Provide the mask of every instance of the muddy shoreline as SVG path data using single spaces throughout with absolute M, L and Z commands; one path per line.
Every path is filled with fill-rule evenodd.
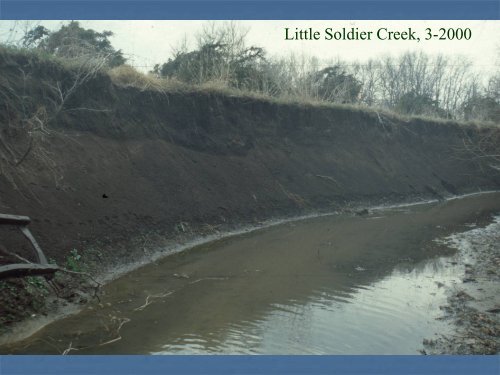
M 107 272 L 109 276 L 100 278 L 100 281 L 106 283 L 136 269 L 165 257 L 201 244 L 205 244 L 221 238 L 227 238 L 245 233 L 249 233 L 254 231 L 289 222 L 298 221 L 321 216 L 325 216 L 348 212 L 354 215 L 363 215 L 365 211 L 366 205 L 361 205 L 357 206 L 352 206 L 336 212 L 311 214 L 303 216 L 277 220 L 271 220 L 252 226 L 246 226 L 230 231 L 224 231 L 206 236 L 202 236 L 191 233 L 183 233 L 183 236 L 179 236 L 177 241 L 159 251 L 147 253 L 141 261 L 130 264 L 118 266 L 113 268 L 112 272 Z M 53 307 L 55 311 L 40 319 L 35 318 L 29 319 L 29 323 L 23 322 L 19 324 L 6 335 L 4 334 L 0 339 L 4 343 L 18 341 L 29 336 L 43 327 L 48 324 L 67 315 L 76 313 L 82 309 L 86 305 L 78 304 L 68 304 L 62 307 L 56 303 Z M 414 205 L 435 203 L 435 200 L 396 204 L 391 207 L 402 207 Z M 368 208 L 369 211 L 390 207 L 391 205 L 374 205 Z M 488 194 L 492 192 L 486 192 L 458 197 L 453 197 L 448 200 L 462 199 L 469 196 Z M 431 353 L 426 344 L 425 353 Z M 441 352 L 450 352 L 451 348 L 445 349 Z M 483 350 L 484 355 L 489 352 Z M 87 292 L 87 297 L 91 294 Z M 437 349 L 437 344 L 433 346 Z M 84 298 L 82 302 L 88 299 Z
M 453 334 L 444 334 L 436 338 L 424 339 L 422 354 L 455 354 L 459 355 L 472 354 L 487 354 L 494 355 L 500 353 L 500 298 L 499 294 L 500 276 L 500 215 L 496 215 L 493 221 L 483 228 L 476 228 L 442 239 L 442 243 L 458 251 L 458 258 L 453 264 L 459 263 L 464 268 L 460 284 L 444 286 L 447 290 L 448 296 L 447 304 L 442 306 L 443 315 L 440 319 L 451 322 L 457 329 Z
M 142 254 L 137 250 L 142 247 L 140 242 L 133 240 L 126 244 L 119 244 L 130 248 L 130 253 L 135 256 L 121 262 L 114 259 L 111 264 L 99 262 L 99 259 L 89 259 L 85 270 L 93 275 L 94 279 L 101 283 L 101 287 L 124 275 L 161 259 L 197 246 L 209 243 L 214 241 L 260 230 L 285 223 L 350 212 L 354 214 L 361 211 L 367 207 L 364 203 L 353 203 L 338 210 L 329 212 L 319 211 L 301 215 L 259 221 L 255 224 L 244 224 L 236 225 L 222 224 L 209 229 L 188 227 L 186 232 L 179 231 L 173 236 L 158 237 L 144 240 L 142 248 Z M 53 295 L 41 309 L 33 314 L 0 331 L 0 345 L 11 344 L 26 339 L 47 325 L 58 320 L 81 311 L 87 303 L 96 300 L 94 290 L 95 284 L 85 278 L 66 277 L 62 286 L 64 293 L 62 297 Z M 436 201 L 432 199 L 413 201 L 406 203 L 398 203 L 394 205 L 404 207 L 405 205 L 424 204 Z M 384 208 L 384 204 L 380 203 L 373 206 L 373 209 Z M 470 194 L 483 194 L 479 192 Z

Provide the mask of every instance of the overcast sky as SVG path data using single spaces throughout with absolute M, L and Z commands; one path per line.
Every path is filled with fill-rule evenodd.
M 369 58 L 387 54 L 396 55 L 405 51 L 421 50 L 431 54 L 462 55 L 471 59 L 478 70 L 489 73 L 499 68 L 500 42 L 500 21 L 236 21 L 249 28 L 248 44 L 264 47 L 269 54 L 276 56 L 291 53 L 302 53 L 324 59 L 337 59 L 362 61 Z M 172 46 L 178 45 L 185 35 L 190 39 L 200 30 L 206 21 L 123 21 L 80 21 L 81 26 L 99 31 L 108 30 L 113 32 L 112 43 L 116 49 L 121 49 L 127 56 L 132 64 L 142 70 L 149 70 L 154 64 L 167 61 L 171 54 Z M 410 26 L 421 38 L 421 42 L 403 41 L 382 41 L 378 40 L 364 41 L 285 41 L 284 27 L 295 28 L 313 28 L 321 31 L 328 27 L 339 29 L 356 27 L 360 30 L 373 31 L 383 27 L 393 30 L 405 31 Z M 473 36 L 470 40 L 452 41 L 435 40 L 424 41 L 426 27 L 431 27 L 436 34 L 441 27 L 470 28 Z M 64 21 L 42 21 L 41 24 L 52 30 L 58 29 Z M 6 30 L 13 26 L 13 21 L 0 21 L 0 27 L 3 31 L 0 36 L 5 38 Z

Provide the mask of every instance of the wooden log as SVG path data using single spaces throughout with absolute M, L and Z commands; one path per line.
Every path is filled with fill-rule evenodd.
M 53 274 L 60 269 L 57 265 L 49 265 L 27 264 L 8 264 L 10 265 L 0 266 L 0 279 L 4 278 L 15 277 L 37 276 Z
M 31 233 L 27 226 L 31 220 L 29 217 L 25 216 L 12 215 L 4 214 L 0 214 L 0 224 L 16 225 L 20 226 L 21 231 L 25 237 L 29 240 L 35 250 L 35 254 L 39 263 L 47 266 L 48 262 L 42 250 Z
M 42 264 L 48 264 L 48 262 L 42 250 L 29 230 L 26 226 L 21 226 L 21 230 L 25 237 L 30 241 L 34 248 L 38 259 L 38 262 Z
M 24 226 L 29 224 L 31 221 L 30 217 L 24 216 L 12 215 L 4 214 L 0 214 L 0 225 L 2 224 L 15 225 L 20 225 Z

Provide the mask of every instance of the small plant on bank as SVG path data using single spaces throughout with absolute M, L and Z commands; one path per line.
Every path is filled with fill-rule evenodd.
M 16 291 L 15 290 L 15 288 L 12 284 L 2 280 L 1 282 L 0 280 L 0 291 L 6 290 L 12 292 Z
M 47 294 L 48 290 L 42 279 L 40 277 L 30 276 L 29 276 L 25 278 L 27 283 L 26 290 L 31 294 Z
M 66 264 L 68 269 L 72 271 L 78 272 L 82 272 L 82 256 L 79 254 L 77 249 L 71 249 L 70 254 L 67 258 L 67 260 Z

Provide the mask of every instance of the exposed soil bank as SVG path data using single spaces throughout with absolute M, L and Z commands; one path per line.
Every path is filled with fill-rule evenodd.
M 30 216 L 34 220 L 30 227 L 49 258 L 65 266 L 77 259 L 79 267 L 102 273 L 120 264 L 127 264 L 164 245 L 167 239 L 208 234 L 275 217 L 288 217 L 316 211 L 330 211 L 351 205 L 409 201 L 500 188 L 500 178 L 484 159 L 473 160 L 463 152 L 463 138 L 480 139 L 482 129 L 416 119 L 407 121 L 381 114 L 344 107 L 317 107 L 273 103 L 252 98 L 229 96 L 212 92 L 170 93 L 147 92 L 114 86 L 105 74 L 82 85 L 47 127 L 30 133 L 23 130 L 27 118 L 43 119 L 43 113 L 49 113 L 54 99 L 47 85 L 71 85 L 71 74 L 60 66 L 2 53 L 0 57 L 2 100 L 0 104 L 0 212 Z M 11 283 L 0 290 L 2 326 L 18 320 L 21 315 L 39 311 L 42 303 L 30 293 L 9 293 Z M 1 242 L 3 246 L 31 259 L 31 251 L 19 233 L 2 229 Z M 16 96 L 33 98 L 28 107 L 17 101 Z M 78 301 L 79 296 L 71 292 L 67 296 Z M 0 262 L 13 261 L 4 255 Z

